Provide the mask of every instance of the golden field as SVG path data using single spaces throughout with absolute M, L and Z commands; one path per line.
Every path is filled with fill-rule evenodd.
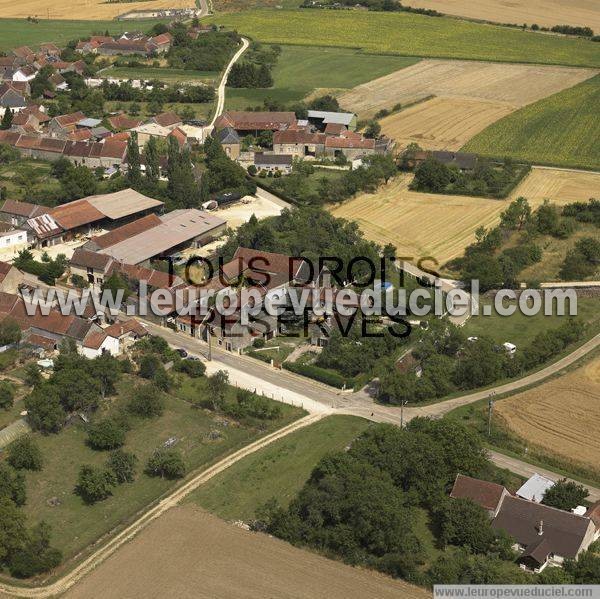
M 555 454 L 575 463 L 598 470 L 600 462 L 600 375 L 600 357 L 572 372 L 527 391 L 497 402 L 495 408 L 496 414 L 511 431 L 523 439 L 527 439 L 531 448 L 539 448 L 548 453 Z
M 600 33 L 600 13 L 597 0 L 479 0 L 475 1 L 471 0 L 411 0 L 410 5 L 416 8 L 434 9 L 446 14 L 503 23 L 530 24 L 536 23 L 541 26 L 550 27 L 561 24 L 591 27 L 596 33 Z
M 330 208 L 330 212 L 336 216 L 357 222 L 367 238 L 381 244 L 392 243 L 401 255 L 420 257 L 433 256 L 441 265 L 461 255 L 466 247 L 475 240 L 475 231 L 479 226 L 490 227 L 496 225 L 501 212 L 507 207 L 509 200 L 498 200 L 476 197 L 419 193 L 407 189 L 413 175 L 400 175 L 373 194 L 362 194 L 348 201 Z M 545 198 L 562 205 L 578 200 L 587 200 L 598 187 L 599 175 L 591 173 L 564 172 L 550 169 L 534 169 L 511 195 L 510 200 L 525 194 L 533 209 L 542 204 Z M 566 178 L 570 180 L 562 185 L 555 183 Z
M 43 2 L 39 0 L 25 0 L 18 2 L 11 0 L 0 0 L 0 18 L 26 18 L 30 16 L 42 19 L 91 20 L 109 20 L 121 14 L 135 10 L 146 10 L 170 8 L 186 8 L 194 6 L 194 0 L 151 0 L 143 2 L 111 3 L 101 0 L 61 0 L 53 2 Z

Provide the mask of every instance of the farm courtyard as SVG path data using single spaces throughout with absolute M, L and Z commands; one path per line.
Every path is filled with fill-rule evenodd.
M 400 175 L 373 194 L 362 194 L 349 201 L 329 208 L 333 215 L 357 222 L 367 238 L 382 244 L 392 243 L 401 255 L 418 257 L 433 256 L 441 265 L 461 255 L 466 247 L 475 240 L 475 230 L 480 226 L 489 227 L 497 224 L 500 213 L 507 207 L 509 200 L 525 195 L 533 209 L 541 205 L 546 198 L 560 205 L 589 199 L 600 187 L 600 174 L 566 172 L 550 169 L 534 169 L 506 200 L 496 200 L 477 197 L 419 193 L 408 189 L 412 175 Z

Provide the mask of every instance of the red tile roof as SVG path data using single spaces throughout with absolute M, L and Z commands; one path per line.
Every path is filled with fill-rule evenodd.
M 296 123 L 296 117 L 294 112 L 264 112 L 242 111 L 227 111 L 218 118 L 215 124 L 215 129 L 218 130 L 227 127 L 231 127 L 237 130 L 278 130 L 285 129 Z
M 69 230 L 105 219 L 105 215 L 86 200 L 82 199 L 54 208 L 50 213 L 57 223 L 65 230 Z
M 469 477 L 458 473 L 450 496 L 457 499 L 469 499 L 476 503 L 487 510 L 496 510 L 503 494 L 507 490 L 501 485 Z
M 164 127 L 168 127 L 174 125 L 182 123 L 182 119 L 178 115 L 173 112 L 165 112 L 155 116 L 152 120 L 158 124 Z
M 150 214 L 144 217 L 126 224 L 111 231 L 105 234 L 92 238 L 91 242 L 101 249 L 109 247 L 149 229 L 162 224 L 161 219 L 155 214 Z
M 83 343 L 83 346 L 90 349 L 99 349 L 107 337 L 107 334 L 103 331 L 94 331 L 87 335 Z

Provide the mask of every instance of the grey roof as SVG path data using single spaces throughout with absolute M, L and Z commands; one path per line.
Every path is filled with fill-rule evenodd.
M 478 157 L 475 153 L 452 152 L 448 151 L 433 151 L 432 156 L 434 159 L 447 165 L 453 164 L 464 170 L 471 170 L 475 168 Z
M 273 154 L 255 153 L 254 160 L 255 165 L 260 166 L 267 166 L 271 165 L 278 166 L 291 166 L 293 162 L 293 156 L 289 154 Z
M 516 492 L 516 495 L 525 499 L 537 502 L 541 502 L 547 490 L 554 486 L 555 482 L 536 473 L 532 477 L 525 482 Z
M 163 202 L 146 196 L 130 188 L 112 193 L 92 196 L 85 198 L 90 204 L 109 218 L 115 220 L 150 209 L 157 209 L 163 206 Z
M 575 558 L 583 544 L 592 521 L 588 518 L 516 497 L 506 496 L 503 501 L 497 516 L 492 523 L 493 528 L 504 530 L 516 540 L 522 546 L 535 548 L 541 535 L 546 542 L 544 546 L 550 553 L 567 558 Z M 543 531 L 540 536 L 540 522 Z
M 198 237 L 206 234 L 226 224 L 224 220 L 205 212 L 193 209 L 176 210 L 161 217 L 163 223 L 100 251 L 124 263 L 133 265 L 141 263 L 156 256 L 167 253 L 174 248 L 180 245 L 191 241 Z
M 77 126 L 91 128 L 96 127 L 100 125 L 102 121 L 101 119 L 93 118 L 89 118 L 89 117 L 81 120 L 76 123 Z
M 321 120 L 326 124 L 332 123 L 336 124 L 340 124 L 348 126 L 350 125 L 355 116 L 353 113 L 333 112 L 328 111 L 308 110 L 308 119 L 317 119 Z
M 236 144 L 240 143 L 240 137 L 234 129 L 230 127 L 227 127 L 217 132 L 217 140 L 222 144 Z

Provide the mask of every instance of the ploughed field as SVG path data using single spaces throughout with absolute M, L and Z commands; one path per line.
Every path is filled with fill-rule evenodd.
M 64 596 L 70 599 L 95 597 L 100 588 L 104 599 L 120 599 L 128 597 L 196 599 L 223 598 L 262 599 L 266 597 L 297 598 L 363 599 L 367 597 L 390 599 L 401 597 L 408 599 L 426 599 L 431 593 L 399 580 L 394 580 L 377 573 L 352 567 L 294 547 L 280 540 L 264 534 L 250 532 L 227 523 L 190 504 L 171 510 L 151 524 L 129 543 L 125 545 Z
M 600 33 L 600 11 L 596 0 L 479 0 L 475 1 L 471 0 L 410 0 L 411 7 L 437 10 L 446 14 L 502 23 L 537 25 L 547 27 L 564 24 L 591 27 L 596 33 Z
M 600 397 L 600 357 L 572 372 L 534 388 L 496 403 L 494 412 L 510 430 L 521 438 L 526 439 L 529 446 L 540 448 L 545 452 L 557 455 L 570 461 L 596 470 L 600 469 Z
M 344 203 L 329 208 L 335 216 L 357 222 L 367 238 L 381 244 L 392 243 L 402 255 L 418 257 L 432 256 L 442 264 L 461 255 L 466 247 L 475 240 L 475 231 L 479 226 L 490 227 L 498 223 L 500 213 L 508 206 L 509 201 L 521 195 L 527 197 L 533 210 L 547 198 L 560 205 L 588 199 L 597 193 L 600 175 L 589 173 L 567 173 L 550 169 L 534 169 L 514 191 L 508 199 L 502 200 L 452 195 L 420 193 L 407 189 L 413 175 L 400 175 L 382 187 L 374 194 L 362 194 Z

